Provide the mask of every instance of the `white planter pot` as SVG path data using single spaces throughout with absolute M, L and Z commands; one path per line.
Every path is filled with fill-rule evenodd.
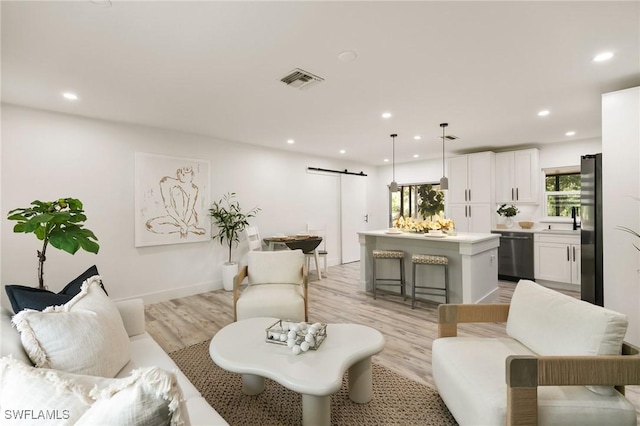
M 232 291 L 234 287 L 234 278 L 238 272 L 238 262 L 225 262 L 222 267 L 222 274 L 223 288 L 227 291 Z

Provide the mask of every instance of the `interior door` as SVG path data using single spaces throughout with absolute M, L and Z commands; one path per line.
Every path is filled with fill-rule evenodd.
M 368 219 L 366 205 L 366 177 L 342 174 L 341 177 L 340 195 L 341 217 L 341 263 L 346 263 L 355 262 L 360 260 L 360 248 L 358 232 L 367 230 L 367 223 Z

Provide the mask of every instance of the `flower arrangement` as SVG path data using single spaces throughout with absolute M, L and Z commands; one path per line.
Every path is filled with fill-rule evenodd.
M 496 211 L 498 215 L 503 216 L 508 218 L 516 215 L 519 211 L 517 207 L 513 205 L 508 206 L 507 208 L 506 204 L 502 204 L 498 210 Z
M 436 216 L 434 220 L 424 220 L 416 219 L 411 217 L 405 218 L 400 216 L 393 221 L 393 226 L 400 229 L 411 232 L 424 232 L 430 230 L 441 230 L 445 231 L 454 229 L 454 222 L 450 219 L 441 218 Z

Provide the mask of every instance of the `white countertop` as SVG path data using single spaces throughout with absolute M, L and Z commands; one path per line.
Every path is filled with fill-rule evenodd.
M 368 231 L 358 232 L 359 235 L 395 238 L 412 239 L 418 239 L 428 241 L 464 243 L 477 243 L 494 239 L 499 238 L 499 234 L 483 233 L 465 233 L 461 232 L 453 236 L 445 235 L 441 237 L 431 237 L 427 234 L 421 233 L 404 232 L 398 233 L 390 233 L 386 230 L 377 230 L 373 231 Z
M 541 228 L 523 229 L 519 227 L 512 227 L 514 228 L 502 229 L 492 229 L 492 232 L 509 232 L 530 233 L 534 233 L 552 235 L 571 235 L 580 236 L 580 230 L 564 229 L 553 229 Z

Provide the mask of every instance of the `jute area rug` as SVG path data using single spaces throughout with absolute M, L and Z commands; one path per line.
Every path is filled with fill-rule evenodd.
M 240 375 L 223 370 L 214 364 L 209 355 L 209 340 L 168 354 L 181 370 L 197 388 L 212 407 L 232 426 L 241 425 L 300 425 L 302 420 L 301 395 L 287 389 L 272 380 L 267 379 L 265 391 L 256 396 L 243 395 Z M 374 397 L 372 401 L 366 404 L 359 404 L 351 402 L 348 396 L 347 373 L 343 381 L 343 386 L 331 399 L 331 425 L 457 425 L 435 389 L 407 379 L 381 366 L 373 364 Z

